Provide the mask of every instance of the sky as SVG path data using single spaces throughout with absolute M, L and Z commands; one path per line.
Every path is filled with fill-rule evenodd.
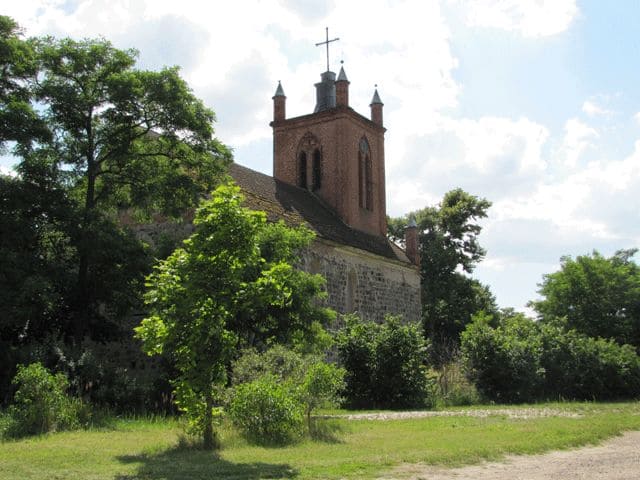
M 488 254 L 472 275 L 490 286 L 500 306 L 526 310 L 527 301 L 534 300 L 543 275 L 558 270 L 561 256 L 590 254 L 594 249 L 608 256 L 618 250 L 640 246 L 640 39 L 638 31 L 640 4 L 637 0 L 373 0 L 364 1 L 260 0 L 209 1 L 123 0 L 22 0 L 4 4 L 2 14 L 12 16 L 30 36 L 49 35 L 78 38 L 105 37 L 118 47 L 138 49 L 138 68 L 151 69 L 177 65 L 196 95 L 217 112 L 216 136 L 233 148 L 236 162 L 271 175 L 272 171 L 272 97 L 280 80 L 287 96 L 287 117 L 312 113 L 315 103 L 315 84 L 326 67 L 325 49 L 314 45 L 325 39 L 325 26 L 339 41 L 331 44 L 330 67 L 338 72 L 341 59 L 350 82 L 350 105 L 367 117 L 375 84 L 384 103 L 386 135 L 387 214 L 395 217 L 439 202 L 447 191 L 458 187 L 493 202 L 479 238 Z M 6 172 L 15 160 L 0 157 L 0 169 Z

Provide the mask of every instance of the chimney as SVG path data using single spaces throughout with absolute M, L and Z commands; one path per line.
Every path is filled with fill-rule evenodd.
M 350 82 L 348 80 L 343 67 L 341 67 L 339 74 L 335 84 L 336 86 L 336 106 L 349 106 L 349 86 Z
M 409 223 L 405 229 L 405 251 L 407 256 L 412 263 L 419 266 L 420 264 L 420 254 L 418 238 L 418 227 L 415 218 L 412 216 L 409 221 Z
M 274 102 L 274 122 L 285 120 L 286 116 L 286 98 L 281 84 L 279 80 L 277 89 L 274 96 L 272 98 Z
M 380 99 L 378 92 L 376 87 L 370 106 L 371 108 L 371 121 L 383 127 L 383 109 L 382 111 L 383 104 Z

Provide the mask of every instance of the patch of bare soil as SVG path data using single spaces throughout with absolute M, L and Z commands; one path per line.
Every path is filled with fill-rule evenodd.
M 640 480 L 640 432 L 627 432 L 621 436 L 609 440 L 598 446 L 586 447 L 575 450 L 550 452 L 545 454 L 525 456 L 507 456 L 503 462 L 486 462 L 479 465 L 450 469 L 425 465 L 402 465 L 386 476 L 380 477 L 380 480 L 404 479 L 415 480 L 544 480 L 552 479 L 575 480 L 595 479 L 602 480 Z

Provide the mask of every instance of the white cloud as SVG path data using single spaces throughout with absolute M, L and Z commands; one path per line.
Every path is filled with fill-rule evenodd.
M 598 132 L 593 128 L 576 118 L 572 118 L 567 121 L 565 125 L 565 135 L 562 147 L 566 166 L 573 168 L 577 165 L 583 153 L 589 148 L 593 146 L 593 140 L 598 137 Z
M 470 26 L 485 27 L 517 32 L 525 37 L 544 37 L 558 34 L 567 30 L 579 11 L 575 0 L 460 0 L 467 10 L 466 22 Z
M 583 112 L 592 117 L 601 116 L 610 116 L 613 112 L 605 108 L 600 106 L 591 100 L 587 100 L 583 103 L 582 110 Z
M 637 113 L 633 116 L 635 117 L 633 117 L 637 124 L 638 123 L 640 126 L 640 112 Z

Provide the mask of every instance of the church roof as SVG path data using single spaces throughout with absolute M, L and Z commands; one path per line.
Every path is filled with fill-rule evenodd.
M 352 228 L 346 224 L 325 204 L 309 191 L 286 183 L 269 176 L 240 165 L 233 162 L 229 168 L 230 175 L 242 190 L 246 198 L 245 205 L 251 209 L 265 211 L 270 221 L 284 220 L 288 225 L 296 225 L 305 224 L 315 232 L 321 238 L 405 263 L 412 264 L 401 249 L 388 239 L 363 232 Z

